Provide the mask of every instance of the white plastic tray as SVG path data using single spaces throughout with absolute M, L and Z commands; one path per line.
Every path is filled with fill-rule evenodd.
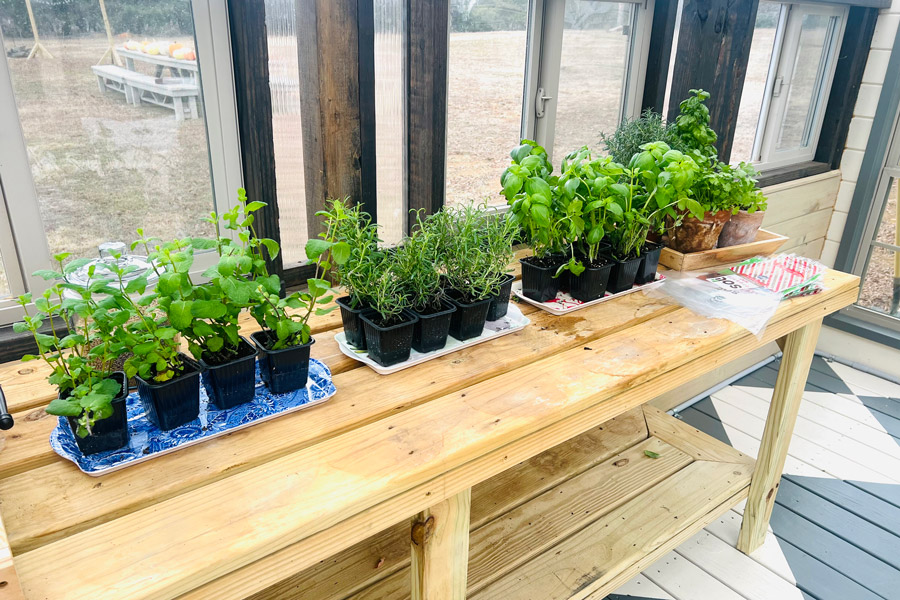
M 558 292 L 556 297 L 546 302 L 538 302 L 525 296 L 522 291 L 522 280 L 515 281 L 512 286 L 512 293 L 522 300 L 554 315 L 562 315 L 604 302 L 642 290 L 658 287 L 667 278 L 658 272 L 654 281 L 641 285 L 635 285 L 630 289 L 615 294 L 607 293 L 602 297 L 592 301 L 584 302 L 572 298 L 568 293 Z
M 367 352 L 358 350 L 347 343 L 345 333 L 339 333 L 335 337 L 341 351 L 346 355 L 365 364 L 381 375 L 387 375 L 459 350 L 515 332 L 525 327 L 530 321 L 513 302 L 510 302 L 507 315 L 500 319 L 487 322 L 483 331 L 480 336 L 464 341 L 460 341 L 450 337 L 443 349 L 425 353 L 420 353 L 413 349 L 409 359 L 403 362 L 387 367 L 382 366 L 369 357 Z

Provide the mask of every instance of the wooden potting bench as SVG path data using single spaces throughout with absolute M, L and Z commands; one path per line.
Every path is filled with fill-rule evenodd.
M 822 317 L 856 301 L 859 278 L 830 270 L 825 293 L 784 302 L 760 339 L 732 323 L 699 317 L 688 310 L 638 293 L 558 318 L 523 305 L 533 322 L 524 330 L 383 378 L 339 353 L 333 338 L 341 323 L 336 312 L 316 320 L 313 355 L 331 366 L 338 394 L 329 402 L 99 478 L 88 477 L 52 452 L 46 440 L 56 420 L 42 412 L 52 393 L 36 363 L 0 366 L 0 379 L 18 423 L 0 442 L 0 512 L 4 525 L 0 597 L 56 600 L 287 598 L 396 598 L 443 599 L 600 598 L 746 497 L 739 548 L 750 552 L 763 541 Z M 784 355 L 757 462 L 644 403 L 773 340 L 782 340 Z

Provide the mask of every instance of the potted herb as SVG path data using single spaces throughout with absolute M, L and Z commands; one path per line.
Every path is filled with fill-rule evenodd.
M 624 119 L 611 136 L 601 132 L 601 139 L 609 156 L 616 162 L 623 165 L 628 164 L 634 155 L 641 152 L 641 146 L 647 143 L 658 141 L 664 142 L 671 148 L 684 152 L 689 149 L 682 143 L 679 133 L 673 124 L 666 124 L 660 114 L 647 108 L 637 119 Z
M 348 198 L 331 200 L 329 209 L 317 213 L 324 221 L 325 230 L 319 235 L 325 240 L 329 240 L 333 243 L 341 242 L 350 248 L 350 255 L 333 272 L 335 283 L 341 285 L 348 294 L 335 300 L 340 309 L 346 340 L 349 344 L 361 350 L 366 350 L 366 338 L 363 325 L 360 319 L 362 312 L 369 307 L 368 291 L 366 285 L 366 273 L 358 267 L 363 264 L 378 250 L 379 239 L 376 225 L 371 222 L 371 217 L 358 206 L 350 206 Z
M 450 336 L 462 341 L 481 335 L 493 297 L 497 292 L 503 277 L 502 272 L 497 272 L 493 256 L 489 249 L 491 242 L 485 237 L 489 230 L 488 220 L 495 218 L 488 214 L 485 206 L 463 205 L 442 210 L 437 222 L 442 235 L 441 252 L 447 287 L 447 298 L 457 307 L 451 318 Z
M 560 268 L 568 271 L 568 291 L 573 298 L 587 302 L 601 297 L 605 294 L 613 264 L 604 251 L 608 248 L 605 235 L 625 213 L 610 189 L 624 172 L 624 168 L 607 157 L 594 159 L 587 146 L 567 156 L 562 165 L 563 172 L 558 181 L 558 188 L 570 207 L 569 243 L 571 250 L 569 261 Z
M 361 281 L 365 281 L 369 306 L 360 316 L 365 332 L 367 348 L 370 357 L 382 366 L 391 366 L 408 359 L 411 352 L 414 328 L 418 318 L 408 307 L 397 265 L 395 253 L 377 251 L 367 255 L 356 266 Z
M 343 264 L 348 260 L 351 250 L 346 242 L 334 240 L 331 230 L 323 238 L 310 240 L 306 246 L 307 258 L 315 264 L 315 277 L 307 279 L 307 291 L 293 293 L 281 298 L 281 281 L 277 275 L 257 275 L 255 279 L 257 286 L 250 311 L 262 330 L 250 335 L 259 351 L 259 365 L 260 377 L 273 394 L 287 393 L 305 387 L 308 379 L 310 351 L 314 342 L 308 322 L 313 313 L 320 315 L 328 314 L 334 308 L 322 306 L 332 302 L 330 283 L 320 277 L 334 266 Z M 270 244 L 265 247 L 273 259 L 280 252 L 277 244 Z
M 417 214 L 417 225 L 413 233 L 398 246 L 393 258 L 401 284 L 402 292 L 409 303 L 410 310 L 418 317 L 414 327 L 412 346 L 416 351 L 424 353 L 442 349 L 446 344 L 452 315 L 457 308 L 445 298 L 438 261 L 441 236 L 438 226 L 440 218 L 422 221 Z
M 729 167 L 734 185 L 734 206 L 730 220 L 725 224 L 718 239 L 718 247 L 725 247 L 754 242 L 764 219 L 767 206 L 767 199 L 757 187 L 756 172 L 752 165 L 742 162 L 736 167 Z
M 196 363 L 181 352 L 176 329 L 169 324 L 167 316 L 158 305 L 159 292 L 154 291 L 135 301 L 131 295 L 145 294 L 149 279 L 146 273 L 126 283 L 125 278 L 133 267 L 119 267 L 119 255 L 113 254 L 117 261 L 109 263 L 105 266 L 115 277 L 120 291 L 119 304 L 129 310 L 134 317 L 117 330 L 117 337 L 131 353 L 125 363 L 125 374 L 136 379 L 139 396 L 149 420 L 162 430 L 170 430 L 195 420 L 199 414 L 199 390 L 200 368 Z M 156 270 L 150 245 L 152 238 L 145 238 L 142 230 L 138 229 L 139 239 L 131 245 L 132 251 L 140 244 L 144 246 L 154 270 Z
M 22 295 L 17 299 L 25 313 L 24 321 L 13 325 L 17 333 L 31 332 L 38 349 L 38 355 L 24 355 L 22 361 L 41 359 L 52 369 L 47 381 L 58 389 L 58 395 L 45 410 L 50 414 L 65 417 L 80 450 L 86 455 L 115 450 L 128 444 L 129 436 L 126 411 L 127 379 L 122 371 L 111 372 L 110 364 L 125 352 L 125 346 L 115 338 L 115 331 L 130 318 L 130 311 L 119 306 L 120 291 L 110 285 L 112 280 L 95 274 L 96 264 L 88 267 L 88 281 L 86 287 L 65 282 L 65 277 L 89 263 L 89 259 L 78 259 L 64 264 L 70 253 L 54 255 L 60 270 L 40 270 L 34 275 L 57 282 L 34 301 L 34 313 L 29 312 L 33 294 Z M 51 325 L 49 334 L 40 331 L 45 321 Z M 64 290 L 72 291 L 76 297 L 64 298 Z
M 498 214 L 491 214 L 486 203 L 482 206 L 486 216 L 482 222 L 482 242 L 489 264 L 489 272 L 495 275 L 492 286 L 491 301 L 486 319 L 488 321 L 495 321 L 504 317 L 507 313 L 511 294 L 511 290 L 515 277 L 510 271 L 510 264 L 514 256 L 513 246 L 518 229 L 517 225 L 506 215 Z
M 564 255 L 565 243 L 561 216 L 563 208 L 553 188 L 556 182 L 546 151 L 533 141 L 523 139 L 522 143 L 511 151 L 512 163 L 501 176 L 502 192 L 510 205 L 509 214 L 515 225 L 520 228 L 524 238 L 533 251 L 533 256 L 521 259 L 523 292 L 526 296 L 539 302 L 544 302 L 555 297 L 559 287 L 559 268 L 566 260 Z

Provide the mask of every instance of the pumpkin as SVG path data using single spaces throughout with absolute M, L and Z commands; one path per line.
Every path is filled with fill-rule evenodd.
M 183 48 L 183 44 L 175 42 L 175 43 L 170 44 L 168 47 L 168 54 L 171 56 L 175 57 L 175 51 L 180 49 Z

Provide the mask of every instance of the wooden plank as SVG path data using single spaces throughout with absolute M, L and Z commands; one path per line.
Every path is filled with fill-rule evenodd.
M 647 433 L 641 408 L 637 408 L 511 468 L 473 487 L 472 496 L 471 527 L 477 528 L 570 478 L 610 458 L 620 451 L 646 439 Z M 401 522 L 302 572 L 282 580 L 253 596 L 252 600 L 284 600 L 296 598 L 298 594 L 318 600 L 340 600 L 385 578 L 392 579 L 392 574 L 402 570 L 406 584 L 403 593 L 409 598 L 409 533 L 407 523 Z M 386 581 L 380 585 L 386 598 L 391 597 L 394 581 Z
M 734 137 L 740 100 L 748 63 L 751 42 L 757 14 L 758 0 L 685 0 L 682 6 L 679 32 L 670 92 L 669 121 L 678 114 L 678 103 L 689 95 L 689 89 L 700 88 L 710 92 L 712 98 L 708 103 L 710 114 L 710 127 L 719 134 L 717 145 L 721 161 L 728 162 Z
M 609 600 L 636 600 L 645 598 L 656 600 L 674 600 L 676 599 L 664 590 L 642 575 L 637 575 L 617 589 L 614 593 L 608 596 Z M 592 594 L 585 599 L 588 600 L 604 600 L 605 596 Z
M 601 589 L 611 591 L 616 576 L 633 577 L 653 558 L 657 558 L 669 550 L 673 541 L 680 541 L 679 534 L 689 531 L 692 536 L 698 523 L 747 487 L 751 470 L 748 465 L 713 462 L 694 462 L 619 508 L 612 511 L 584 529 L 562 541 L 555 547 L 473 595 L 472 600 L 529 596 L 535 598 L 580 600 Z
M 868 466 L 874 471 L 883 475 L 889 481 L 900 482 L 900 448 L 895 439 L 883 432 L 873 432 L 867 436 L 860 434 L 859 437 L 866 437 L 865 442 L 856 439 L 851 431 L 838 429 L 841 423 L 853 422 L 832 412 L 834 419 L 829 419 L 825 410 L 804 409 L 804 416 L 798 416 L 794 431 L 795 436 L 813 443 L 824 446 L 863 466 Z M 768 402 L 741 390 L 732 389 L 718 391 L 714 396 L 717 402 L 721 401 L 746 411 L 759 418 L 765 418 Z M 822 423 L 830 423 L 832 427 Z
M 471 574 L 469 594 L 474 597 L 481 590 L 599 519 L 660 483 L 691 463 L 691 458 L 676 448 L 654 438 L 650 438 L 624 451 L 600 465 L 548 491 L 473 532 L 469 569 Z M 660 454 L 658 459 L 648 458 L 644 453 L 648 450 Z
M 2 520 L 0 520 L 0 597 L 4 600 L 24 600 L 24 596 L 20 585 L 13 556 Z
M 878 9 L 851 5 L 847 14 L 844 33 L 837 60 L 815 154 L 815 160 L 827 163 L 835 170 L 839 167 L 867 61 L 879 13 Z M 880 4 L 884 4 L 884 0 L 874 0 Z M 862 0 L 868 2 L 873 0 Z
M 739 592 L 748 600 L 804 600 L 803 593 L 791 583 L 708 532 L 705 529 L 677 548 L 676 553 L 683 557 L 730 588 Z
M 796 254 L 818 260 L 821 256 L 826 238 L 822 237 L 815 240 L 796 246 L 784 249 L 783 252 Z
M 642 110 L 650 109 L 659 114 L 663 114 L 665 109 L 664 103 L 668 79 L 668 75 L 675 29 L 677 21 L 676 17 L 678 5 L 677 0 L 658 0 L 654 3 L 646 70 L 646 74 L 643 91 L 642 104 Z
M 276 182 L 272 103 L 269 85 L 269 60 L 266 24 L 265 4 L 238 0 L 228 0 L 230 43 L 234 72 L 234 85 L 243 172 L 243 185 L 250 200 L 265 202 L 269 204 L 255 213 L 254 225 L 257 235 L 281 242 Z M 273 259 L 270 255 L 266 257 L 270 272 L 280 273 L 284 264 L 280 254 Z
M 471 488 L 468 488 L 420 513 L 413 519 L 411 537 L 412 600 L 465 600 L 466 594 L 469 547 L 469 521 L 471 501 Z
M 604 422 L 609 419 L 610 402 L 605 402 L 557 423 L 541 431 L 539 435 L 514 443 L 490 454 L 429 484 L 421 486 L 393 499 L 392 506 L 379 505 L 348 519 L 332 530 L 317 534 L 244 568 L 232 572 L 184 597 L 189 598 L 239 598 L 265 587 L 265 581 L 276 581 L 292 569 L 298 570 L 308 566 L 317 560 L 317 556 L 338 551 L 408 514 L 424 509 L 431 503 L 427 500 L 442 489 L 444 493 L 463 489 L 475 471 L 484 479 L 503 470 L 513 456 L 529 456 L 552 444 L 548 440 L 570 438 L 586 430 L 587 424 Z M 665 377 L 642 384 L 633 390 L 640 404 L 666 388 L 671 377 Z M 797 323 L 782 322 L 769 326 L 767 335 L 773 339 L 798 327 Z M 692 362 L 686 379 L 711 369 L 709 356 Z M 739 342 L 719 352 L 723 361 L 731 360 L 747 351 Z M 851 290 L 846 300 L 840 300 L 838 304 L 851 302 L 857 291 Z M 624 581 L 627 577 L 613 580 L 611 586 Z M 731 506 L 741 498 L 737 497 L 724 507 Z M 385 524 L 378 528 L 377 522 Z
M 816 598 L 852 598 L 856 600 L 878 600 L 882 598 L 799 549 L 788 542 L 776 540 L 775 536 L 770 536 L 761 548 L 752 554 L 752 558 L 767 568 L 795 580 L 800 589 Z M 710 524 L 706 529 L 730 545 L 736 544 L 739 534 L 740 514 L 730 511 L 721 518 Z
M 768 205 L 762 227 L 769 229 L 776 224 L 822 210 L 833 209 L 836 199 L 840 183 L 840 170 L 833 170 L 822 174 L 767 187 L 762 190 L 768 199 Z
M 832 209 L 825 209 L 775 224 L 770 229 L 774 232 L 789 238 L 783 245 L 784 248 L 793 248 L 825 237 L 829 226 L 832 214 Z
M 848 366 L 836 361 L 825 363 L 823 362 L 816 364 L 816 369 L 824 373 L 827 368 L 848 385 L 871 391 L 872 395 L 877 395 L 893 399 L 896 407 L 896 400 L 900 399 L 900 384 L 882 378 Z M 893 414 L 897 415 L 899 409 L 895 409 Z
M 718 442 L 705 433 L 671 417 L 662 411 L 646 404 L 643 408 L 649 434 L 669 443 L 696 460 L 724 462 L 746 462 L 752 465 L 753 459 L 729 446 Z
M 103 485 L 98 488 L 94 479 L 87 478 L 65 461 L 52 457 L 47 446 L 39 446 L 50 462 L 42 469 L 0 481 L 0 497 L 18 497 L 22 502 L 4 509 L 4 518 L 9 521 L 13 547 L 20 552 L 149 505 L 176 494 L 238 472 L 365 423 L 370 422 L 529 363 L 539 353 L 546 355 L 572 348 L 578 348 L 606 334 L 675 310 L 674 306 L 632 294 L 598 311 L 596 306 L 581 312 L 586 315 L 561 318 L 540 311 L 532 312 L 532 324 L 520 331 L 487 344 L 476 345 L 446 358 L 391 375 L 391 394 L 383 394 L 384 379 L 368 369 L 356 369 L 333 377 L 339 393 L 323 406 L 284 417 L 214 440 L 102 477 Z M 44 518 L 34 519 L 33 506 L 40 506 Z M 52 491 L 58 484 L 66 488 L 65 497 Z M 34 485 L 40 479 L 52 481 L 54 485 Z M 602 311 L 604 319 L 590 318 Z
M 779 505 L 773 510 L 771 521 L 772 530 L 778 539 L 788 543 L 854 581 L 863 587 L 884 598 L 892 597 L 900 585 L 900 571 L 852 544 L 829 532 L 815 523 Z
M 20 556 L 20 574 L 27 568 L 31 576 L 22 580 L 52 596 L 52 587 L 63 582 L 39 575 L 41 570 L 70 556 L 73 545 L 80 547 L 79 556 L 102 551 L 104 539 L 115 540 L 126 534 L 145 536 L 139 564 L 120 552 L 123 564 L 114 567 L 118 588 L 141 598 L 180 593 L 308 536 L 294 555 L 298 565 L 305 566 L 296 554 L 306 553 L 306 560 L 349 545 L 383 523 L 382 527 L 490 476 L 511 462 L 517 462 L 583 431 L 711 367 L 706 355 L 716 353 L 726 361 L 806 323 L 809 319 L 851 303 L 857 294 L 857 278 L 828 272 L 829 292 L 784 303 L 761 341 L 736 326 L 700 319 L 686 311 L 678 311 L 615 335 L 602 350 L 574 350 L 540 361 L 541 368 L 519 369 L 304 450 L 168 500 L 154 506 Z M 75 586 L 82 594 L 101 594 L 105 570 L 114 569 L 108 559 L 88 580 Z M 346 516 L 350 504 L 358 509 L 373 508 L 362 522 Z M 344 518 L 339 536 L 333 528 L 325 539 L 317 533 L 336 523 L 335 518 Z M 167 578 L 147 583 L 146 570 L 167 572 Z M 490 430 L 490 446 L 484 447 L 472 433 Z M 265 503 L 246 504 L 247 494 L 265 499 Z M 298 494 L 309 511 L 295 510 Z M 376 505 L 389 494 L 394 494 L 390 505 Z M 277 498 L 292 498 L 290 510 Z M 215 498 L 217 511 L 207 510 L 211 498 Z M 203 548 L 208 545 L 216 547 L 215 557 Z M 422 430 L 421 423 L 433 424 L 431 430 Z M 554 372 L 553 378 L 543 376 L 544 369 Z M 87 551 L 80 540 L 91 539 Z M 227 497 L 241 498 L 240 502 L 226 502 Z M 513 440 L 500 451 L 503 440 Z M 241 516 L 252 510 L 252 519 Z M 366 456 L 364 464 L 353 459 Z
M 426 214 L 437 212 L 444 205 L 446 161 L 447 85 L 449 54 L 449 0 L 407 0 L 408 39 L 406 43 L 408 84 L 406 88 L 407 108 L 408 208 L 413 211 L 423 208 Z M 411 229 L 416 221 L 412 211 L 407 226 Z
M 321 223 L 315 213 L 324 209 L 326 199 L 348 197 L 357 202 L 361 201 L 363 184 L 360 167 L 362 158 L 360 106 L 358 0 L 296 0 L 296 23 L 300 77 L 300 95 L 308 236 L 312 238 L 318 235 Z
M 758 185 L 763 188 L 819 175 L 826 173 L 832 170 L 831 165 L 826 163 L 813 161 L 804 162 L 766 170 L 758 175 Z
M 678 600 L 699 600 L 703 598 L 714 598 L 718 600 L 747 600 L 745 596 L 724 584 L 701 568 L 674 551 L 670 551 L 645 570 L 644 574 L 654 583 L 663 587 L 671 592 Z M 775 596 L 782 600 L 787 600 L 781 596 Z
M 757 464 L 750 490 L 744 522 L 738 548 L 748 554 L 760 546 L 764 537 L 787 454 L 808 372 L 821 326 L 821 320 L 815 321 L 788 335 L 785 345 L 783 357 L 763 435 Z
M 849 512 L 833 500 L 824 498 L 794 483 L 789 478 L 784 478 L 777 499 L 777 504 L 784 507 L 886 563 L 896 569 L 900 569 L 900 557 L 897 556 L 896 549 L 900 543 L 900 522 L 895 522 L 898 531 L 888 532 Z

